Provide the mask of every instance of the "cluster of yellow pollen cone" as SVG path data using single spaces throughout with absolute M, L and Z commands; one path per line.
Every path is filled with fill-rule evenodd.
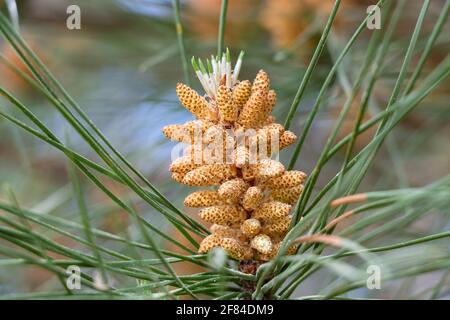
M 169 125 L 163 128 L 164 135 L 171 140 L 187 143 L 185 155 L 176 159 L 170 166 L 173 179 L 182 184 L 199 187 L 209 187 L 208 189 L 196 191 L 187 196 L 184 201 L 185 206 L 200 208 L 199 217 L 210 225 L 211 234 L 205 237 L 200 244 L 199 253 L 206 253 L 216 247 L 221 247 L 235 260 L 246 260 L 269 261 L 276 255 L 291 223 L 291 208 L 301 194 L 306 174 L 297 170 L 287 171 L 283 164 L 270 158 L 278 151 L 294 143 L 297 137 L 294 133 L 288 131 L 271 116 L 276 100 L 276 92 L 270 89 L 268 73 L 260 69 L 253 83 L 247 80 L 227 85 L 226 75 L 221 79 L 213 96 L 202 96 L 186 85 L 179 83 L 176 89 L 179 99 L 183 106 L 198 119 L 182 124 Z M 223 144 L 217 149 L 218 140 L 231 147 L 232 153 L 219 154 L 224 148 Z M 257 141 L 257 156 L 251 157 L 251 141 Z M 253 134 L 239 138 L 237 133 L 252 129 Z M 287 254 L 294 254 L 297 246 L 293 245 L 287 250 Z M 200 144 L 195 138 L 195 132 L 201 132 Z

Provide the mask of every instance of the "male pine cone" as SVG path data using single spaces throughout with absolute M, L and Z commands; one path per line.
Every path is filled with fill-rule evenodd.
M 294 143 L 297 137 L 281 125 L 274 122 L 274 118 L 271 114 L 276 102 L 276 92 L 270 89 L 269 77 L 265 71 L 260 70 L 254 81 L 237 81 L 229 87 L 224 83 L 228 83 L 224 77 L 218 86 L 214 96 L 202 96 L 184 84 L 178 84 L 176 90 L 182 105 L 198 119 L 179 125 L 170 125 L 163 128 L 164 135 L 171 140 L 188 143 L 184 156 L 173 161 L 170 167 L 173 177 L 178 182 L 192 186 L 213 186 L 209 189 L 196 191 L 186 197 L 184 204 L 189 207 L 202 208 L 199 213 L 200 218 L 210 224 L 211 235 L 204 238 L 199 247 L 199 253 L 206 253 L 215 247 L 222 247 L 233 259 L 268 261 L 276 255 L 287 232 L 291 221 L 290 210 L 301 194 L 306 174 L 297 170 L 286 171 L 282 163 L 271 159 L 271 155 Z M 296 247 L 288 248 L 287 254 L 294 254 Z M 253 135 L 238 135 L 249 130 Z

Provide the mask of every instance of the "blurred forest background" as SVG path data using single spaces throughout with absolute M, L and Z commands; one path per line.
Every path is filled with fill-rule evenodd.
M 143 0 L 90 1 L 86 0 L 18 0 L 21 34 L 118 150 L 135 165 L 177 206 L 183 208 L 182 200 L 191 190 L 172 181 L 168 169 L 172 144 L 163 138 L 160 128 L 171 123 L 181 123 L 190 119 L 190 114 L 180 106 L 175 93 L 175 83 L 184 81 L 171 1 Z M 230 0 L 224 41 L 235 59 L 240 50 L 246 51 L 240 79 L 252 79 L 259 69 L 264 68 L 271 76 L 271 84 L 279 95 L 275 115 L 283 123 L 334 1 L 304 0 Z M 359 191 L 378 190 L 422 186 L 450 173 L 450 92 L 448 83 L 434 92 L 398 126 L 379 152 Z M 0 118 L 0 201 L 10 201 L 5 191 L 9 187 L 13 190 L 20 206 L 37 213 L 42 212 L 70 221 L 80 221 L 68 173 L 67 160 L 60 152 Z M 365 30 L 361 38 L 345 59 L 307 140 L 297 165 L 302 171 L 311 172 L 359 68 L 371 30 Z M 365 15 L 370 1 L 344 0 L 322 57 L 290 130 L 300 134 L 305 116 L 312 106 L 318 90 L 336 56 Z M 216 53 L 220 0 L 181 0 L 181 10 L 187 56 L 206 58 Z M 62 120 L 60 115 L 31 87 L 4 66 L 0 66 L 0 85 L 17 94 L 60 138 L 69 137 L 70 145 L 88 158 L 97 159 L 96 155 Z M 369 104 L 368 118 L 384 107 L 388 99 L 421 6 L 420 1 L 410 1 L 400 21 L 388 59 L 399 64 L 385 69 Z M 93 225 L 109 232 L 133 238 L 137 231 L 129 222 L 129 218 L 90 183 L 85 183 L 87 202 Z M 37 267 L 12 265 L 0 268 L 0 295 L 47 290 L 53 287 L 56 281 L 49 272 Z M 401 298 L 420 293 L 427 283 L 450 280 L 434 273 L 393 283 L 377 292 L 362 289 L 355 294 L 362 297 Z M 438 219 L 423 218 L 395 233 L 396 241 L 450 229 L 449 212 Z M 117 185 L 110 185 L 122 198 L 136 206 L 144 217 L 169 234 L 173 231 L 161 218 L 160 214 Z M 448 53 L 450 27 L 448 20 L 425 68 L 434 68 Z M 76 3 L 81 9 L 81 30 L 67 30 L 66 25 L 66 7 Z M 432 1 L 422 32 L 429 34 L 445 1 Z M 343 154 L 337 156 L 325 169 L 317 186 L 322 187 L 341 166 Z M 303 294 L 314 292 L 324 280 L 324 272 L 318 272 L 297 290 Z M 340 133 L 341 138 L 351 132 L 360 99 L 356 99 Z M 1 53 L 21 65 L 7 44 L 0 42 Z M 371 129 L 357 140 L 357 148 L 364 146 L 374 133 Z M 200 91 L 200 85 L 189 65 L 191 85 Z M 76 245 L 66 238 L 55 235 L 54 240 L 68 246 Z M 180 264 L 176 267 L 180 273 L 193 272 L 192 266 Z M 371 244 L 382 245 L 389 239 L 373 238 Z M 281 154 L 282 162 L 288 162 L 291 148 Z M 7 110 L 7 104 L 1 102 L 0 109 Z M 425 36 L 417 45 L 424 47 Z M 18 113 L 10 107 L 9 112 Z

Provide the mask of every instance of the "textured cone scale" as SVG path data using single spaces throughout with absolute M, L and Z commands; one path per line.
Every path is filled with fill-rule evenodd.
M 221 245 L 221 240 L 222 240 L 219 236 L 212 234 L 204 238 L 200 244 L 198 251 L 200 253 L 206 253 L 208 252 L 215 247 L 217 247 Z
M 250 244 L 252 248 L 263 254 L 267 254 L 271 253 L 273 248 L 273 244 L 270 237 L 266 235 L 262 234 L 259 234 L 252 239 Z
M 242 176 L 244 180 L 248 182 L 254 180 L 255 176 L 255 170 L 253 165 L 244 165 L 241 169 Z
M 286 216 L 275 220 L 273 220 L 262 228 L 262 233 L 266 234 L 272 237 L 275 236 L 284 236 L 284 235 L 288 229 L 291 222 L 291 218 L 290 216 Z
M 266 107 L 267 107 L 265 116 L 268 117 L 273 110 L 274 106 L 275 107 L 277 99 L 276 92 L 273 90 L 269 90 L 267 97 L 267 103 Z
M 252 88 L 252 92 L 261 91 L 265 94 L 267 95 L 267 94 L 269 90 L 270 82 L 268 74 L 263 70 L 260 70 L 257 74 L 253 83 Z
M 225 238 L 233 238 L 237 240 L 242 243 L 248 242 L 247 241 L 247 237 L 242 233 L 240 229 L 233 228 L 228 226 L 214 225 L 216 226 L 210 230 L 214 230 L 214 234 L 220 237 Z
M 262 90 L 258 90 L 253 92 L 252 92 L 248 100 L 245 104 L 239 116 L 238 121 L 244 128 L 251 128 L 257 125 L 259 121 L 259 116 L 264 110 L 266 102 L 267 94 Z
M 249 186 L 244 180 L 240 178 L 235 179 L 224 182 L 220 187 L 219 186 L 218 193 L 224 201 L 234 202 L 238 202 L 239 200 L 242 196 Z
M 178 173 L 174 172 L 173 174 L 172 172 L 172 179 L 179 183 L 184 183 L 183 180 L 185 176 L 186 175 L 182 173 Z
M 217 191 L 209 190 L 200 190 L 202 191 L 197 191 L 192 193 L 186 197 L 184 201 L 184 205 L 188 207 L 204 207 L 218 205 L 222 203 L 221 199 Z
M 274 243 L 272 250 L 269 254 L 259 254 L 258 257 L 260 260 L 265 261 L 269 261 L 273 259 L 275 257 L 279 250 L 281 246 L 281 241 Z M 286 255 L 294 255 L 297 249 L 297 245 L 296 244 L 292 244 L 288 249 L 287 248 Z
M 241 226 L 241 230 L 243 234 L 249 237 L 253 237 L 257 235 L 261 230 L 261 224 L 259 220 L 252 218 L 244 221 Z
M 201 96 L 194 90 L 182 83 L 178 83 L 176 89 L 177 95 L 180 101 L 184 107 L 199 119 L 209 119 L 214 120 L 216 117 L 213 110 L 209 106 L 205 98 Z
M 261 188 L 257 186 L 253 186 L 253 187 L 248 188 L 244 195 L 242 202 L 242 206 L 248 211 L 256 209 L 260 204 L 264 197 L 264 194 Z
M 293 132 L 289 131 L 285 131 L 281 136 L 279 142 L 279 150 L 281 150 L 293 144 L 297 139 L 297 137 Z
M 291 209 L 291 206 L 287 204 L 281 202 L 275 201 L 271 201 L 273 202 L 268 202 L 264 203 L 252 213 L 252 218 L 267 220 L 278 219 L 284 217 L 288 215 Z
M 183 128 L 192 135 L 197 132 L 199 133 L 203 133 L 213 126 L 214 126 L 214 122 L 207 120 L 193 120 L 186 122 L 183 126 Z
M 286 171 L 282 176 L 274 178 L 268 180 L 264 182 L 264 185 L 269 187 L 276 188 L 291 188 L 299 185 L 303 183 L 305 180 L 307 176 L 304 172 L 294 170 L 290 171 Z
M 240 207 L 233 205 L 219 205 L 217 206 L 212 206 L 201 210 L 199 214 L 200 218 L 205 221 L 216 224 L 223 225 L 230 225 L 236 222 L 244 219 L 242 212 L 244 211 Z
M 194 158 L 190 156 L 184 156 L 179 158 L 178 158 L 174 161 L 172 163 L 169 168 L 170 171 L 176 173 L 181 173 L 185 174 L 190 171 L 200 166 L 200 164 L 195 164 Z
M 169 139 L 187 144 L 184 150 L 184 156 L 175 160 L 170 166 L 172 177 L 177 182 L 191 186 L 212 186 L 212 189 L 195 191 L 184 199 L 185 206 L 199 208 L 199 217 L 204 221 L 212 224 L 210 228 L 211 234 L 204 238 L 199 247 L 199 253 L 207 253 L 215 247 L 220 247 L 226 251 L 230 257 L 237 260 L 254 262 L 258 265 L 273 258 L 277 253 L 290 225 L 291 219 L 291 205 L 297 201 L 302 191 L 306 175 L 300 171 L 286 171 L 282 163 L 271 159 L 272 154 L 294 143 L 297 138 L 295 134 L 285 129 L 271 114 L 276 104 L 276 92 L 270 88 L 269 74 L 262 70 L 258 72 L 253 82 L 238 79 L 241 64 L 239 60 L 230 76 L 230 60 L 214 57 L 207 72 L 193 66 L 207 95 L 201 95 L 189 87 L 181 83 L 177 85 L 176 91 L 182 105 L 197 118 L 182 124 L 169 125 L 163 128 L 163 134 Z M 293 245 L 285 254 L 295 254 L 297 246 Z
M 185 130 L 183 125 L 175 124 L 173 125 L 169 125 L 165 126 L 162 130 L 164 135 L 171 140 L 181 142 L 187 142 L 189 138 L 189 136 Z
M 267 131 L 268 132 L 276 132 L 280 137 L 284 130 L 284 126 L 280 124 L 276 123 L 272 123 L 264 125 L 262 129 Z
M 233 101 L 232 96 L 232 92 L 224 85 L 220 85 L 217 91 L 216 99 L 219 112 L 222 119 L 229 122 L 232 122 L 236 120 L 238 115 L 238 108 Z
M 237 108 L 240 109 L 242 108 L 249 98 L 251 91 L 251 82 L 247 80 L 245 80 L 237 84 L 233 91 L 232 97 Z
M 267 94 L 266 103 L 263 111 L 259 117 L 259 121 L 264 125 L 264 123 L 265 121 L 272 111 L 276 103 L 276 92 L 273 90 L 269 90 Z
M 276 189 L 272 191 L 271 196 L 270 194 L 271 199 L 282 202 L 292 205 L 297 201 L 300 195 L 303 190 L 303 185 L 300 184 L 300 185 L 289 188 L 281 189 Z
M 221 247 L 233 258 L 239 260 L 243 260 L 248 256 L 249 248 L 247 248 L 237 240 L 233 238 L 222 238 L 221 243 Z
M 275 160 L 269 159 L 263 159 L 257 164 L 255 172 L 255 176 L 258 178 L 266 179 L 278 177 L 282 175 L 285 170 L 284 166 L 279 162 Z
M 195 169 L 187 173 L 183 180 L 183 183 L 193 186 L 204 186 L 217 185 L 222 181 L 230 178 L 235 176 L 235 170 L 232 169 L 230 165 L 222 164 L 212 164 L 208 165 L 205 165 Z

